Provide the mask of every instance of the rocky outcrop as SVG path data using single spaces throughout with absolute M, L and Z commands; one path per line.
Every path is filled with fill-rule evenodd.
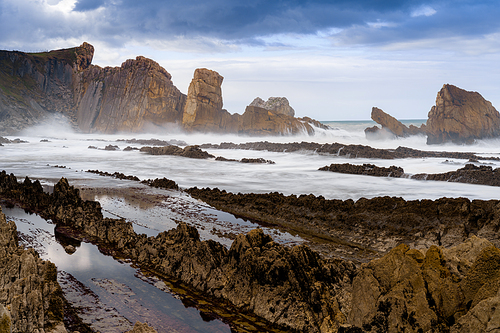
M 63 322 L 64 312 L 62 291 L 57 281 L 57 270 L 53 263 L 40 259 L 35 250 L 31 249 L 25 250 L 18 246 L 17 228 L 14 222 L 6 222 L 5 216 L 0 210 L 0 331 L 17 333 L 24 332 L 46 332 L 61 333 L 66 332 Z
M 321 171 L 328 171 L 340 173 L 362 175 L 376 176 L 381 177 L 406 178 L 429 181 L 438 181 L 455 182 L 494 186 L 500 186 L 500 168 L 494 169 L 490 166 L 481 165 L 477 166 L 473 164 L 467 164 L 462 168 L 457 170 L 439 174 L 426 174 L 426 173 L 411 175 L 407 175 L 401 167 L 392 166 L 388 168 L 384 167 L 378 167 L 371 164 L 355 165 L 347 163 L 343 164 L 333 164 L 318 169 Z
M 353 282 L 352 306 L 349 321 L 352 325 L 366 332 L 427 332 L 431 330 L 442 332 L 482 332 L 493 331 L 499 328 L 497 304 L 500 278 L 500 250 L 483 239 L 472 236 L 461 244 L 447 249 L 442 247 L 432 246 L 425 252 L 411 249 L 406 245 L 402 244 L 392 250 L 385 256 L 362 266 L 357 272 Z
M 183 148 L 173 145 L 168 146 L 158 147 L 148 147 L 150 146 L 141 147 L 140 151 L 152 155 L 169 155 L 180 156 L 184 157 L 201 159 L 214 158 L 214 156 L 205 151 L 204 151 L 197 146 L 187 146 Z
M 136 322 L 132 330 L 131 330 L 126 333 L 157 333 L 157 331 L 155 330 L 146 323 Z
M 92 59 L 94 49 L 90 44 L 84 43 L 79 47 L 40 53 L 26 53 L 14 51 L 0 51 L 0 133 L 11 134 L 28 126 L 37 124 L 52 115 L 63 114 L 76 124 L 76 106 L 73 100 L 77 97 L 74 93 L 73 86 L 75 73 L 83 71 L 88 68 Z
M 365 133 L 368 138 L 374 138 L 378 135 L 380 135 L 380 131 L 388 131 L 392 134 L 398 137 L 406 137 L 412 135 L 421 134 L 425 134 L 426 130 L 425 131 L 426 126 L 424 124 L 419 128 L 413 125 L 407 126 L 403 124 L 395 118 L 386 113 L 382 110 L 376 107 L 372 107 L 371 119 L 373 120 L 382 126 L 382 130 L 376 126 L 374 127 L 365 129 Z
M 313 332 L 335 332 L 339 325 L 345 323 L 349 309 L 350 300 L 346 293 L 349 288 L 355 267 L 352 263 L 331 259 L 325 260 L 305 246 L 287 247 L 276 243 L 259 228 L 245 235 L 237 236 L 230 249 L 212 240 L 201 241 L 197 229 L 180 222 L 177 228 L 151 237 L 135 234 L 131 222 L 103 217 L 99 203 L 81 200 L 78 190 L 69 185 L 63 177 L 55 186 L 47 204 L 41 211 L 42 216 L 49 218 L 59 226 L 69 227 L 82 233 L 85 238 L 106 246 L 108 251 L 112 251 L 161 276 L 168 276 L 179 280 L 204 294 L 230 303 L 240 311 L 251 312 L 275 325 L 288 329 Z M 4 175 L 0 180 L 1 188 L 9 188 L 15 178 Z M 17 191 L 23 191 L 24 183 L 17 183 Z M 13 192 L 1 191 L 0 196 L 5 197 Z
M 127 60 L 121 66 L 116 68 L 92 66 L 74 77 L 74 88 L 76 99 L 78 126 L 83 132 L 97 132 L 112 133 L 120 131 L 133 132 L 142 131 L 162 126 L 168 123 L 177 123 L 182 116 L 186 98 L 173 84 L 170 74 L 158 64 L 152 60 L 140 56 L 133 60 Z
M 249 106 L 254 106 L 265 109 L 271 111 L 275 113 L 284 114 L 293 117 L 295 116 L 295 112 L 293 108 L 289 104 L 288 98 L 282 97 L 271 97 L 266 101 L 262 100 L 259 96 L 252 101 Z
M 497 137 L 500 136 L 500 114 L 492 105 L 489 101 L 485 100 L 479 93 L 464 90 L 452 85 L 445 84 L 442 89 L 438 92 L 436 100 L 436 105 L 429 111 L 426 131 L 428 136 L 427 141 L 428 144 L 437 144 L 451 141 L 455 143 L 470 143 L 477 139 Z
M 204 68 L 200 69 L 196 69 L 188 91 L 187 99 L 182 118 L 182 122 L 183 128 L 189 131 L 216 132 L 235 132 L 238 125 L 238 121 L 237 116 L 230 115 L 227 111 L 222 109 L 223 104 L 221 84 L 224 78 L 216 72 Z
M 223 109 L 222 92 L 221 86 L 223 79 L 217 72 L 206 69 L 197 69 L 190 85 L 182 121 L 183 128 L 189 131 L 194 131 L 226 133 L 234 133 L 250 135 L 285 135 L 305 133 L 310 134 L 315 133 L 312 125 L 318 125 L 316 121 L 309 118 L 299 119 L 294 117 L 294 110 L 290 107 L 287 98 L 270 98 L 266 103 L 258 98 L 247 107 L 242 115 L 230 113 Z
M 463 159 L 470 160 L 500 160 L 498 157 L 483 157 L 473 154 L 475 153 L 458 152 L 423 151 L 401 146 L 396 149 L 378 149 L 363 145 L 349 145 L 338 143 L 322 144 L 311 142 L 275 143 L 265 141 L 261 142 L 250 142 L 238 144 L 228 142 L 224 142 L 220 144 L 203 144 L 199 146 L 204 149 L 229 149 L 252 150 L 264 150 L 276 152 L 295 152 L 304 150 L 322 154 L 328 154 L 350 158 L 370 158 L 387 159 L 410 158 L 435 157 Z
M 102 68 L 91 64 L 94 50 L 90 44 L 84 43 L 80 47 L 33 54 L 20 52 L 0 51 L 0 133 L 10 134 L 45 120 L 50 116 L 57 115 L 56 119 L 62 123 L 67 117 L 73 126 L 86 133 L 100 132 L 104 133 L 148 131 L 178 125 L 186 131 L 272 135 L 292 134 L 305 132 L 310 134 L 314 132 L 312 125 L 324 128 L 320 123 L 307 117 L 299 119 L 293 117 L 294 113 L 286 98 L 273 98 L 263 104 L 263 108 L 248 109 L 245 116 L 230 113 L 223 109 L 222 92 L 221 88 L 223 77 L 216 72 L 206 69 L 196 69 L 186 97 L 174 86 L 169 73 L 156 62 L 141 56 L 126 61 L 119 67 Z
M 318 169 L 321 171 L 329 171 L 339 173 L 365 175 L 381 177 L 386 177 L 401 178 L 404 174 L 404 170 L 400 167 L 392 166 L 387 168 L 385 167 L 378 167 L 372 164 L 355 165 L 347 163 L 343 164 L 331 164 L 330 166 L 326 166 Z

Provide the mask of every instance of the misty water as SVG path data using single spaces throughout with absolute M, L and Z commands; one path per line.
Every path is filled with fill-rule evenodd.
M 232 240 L 220 235 L 227 232 L 247 232 L 258 225 L 216 210 L 182 192 L 153 189 L 134 181 L 119 180 L 86 172 L 95 169 L 111 173 L 118 172 L 139 177 L 141 180 L 167 177 L 178 183 L 181 188 L 200 187 L 220 188 L 230 192 L 253 193 L 279 192 L 288 195 L 313 194 L 330 199 L 358 199 L 362 197 L 395 196 L 410 200 L 446 197 L 465 197 L 471 199 L 500 199 L 500 192 L 497 187 L 445 182 L 421 181 L 404 178 L 373 177 L 318 171 L 318 168 L 334 163 L 371 164 L 386 167 L 393 165 L 402 167 L 407 174 L 428 173 L 441 173 L 456 170 L 471 162 L 466 160 L 439 158 L 400 159 L 390 160 L 340 157 L 307 151 L 290 153 L 261 151 L 207 149 L 210 154 L 230 159 L 257 158 L 272 160 L 276 164 L 250 164 L 216 161 L 212 159 L 202 160 L 173 156 L 154 156 L 135 151 L 122 151 L 127 146 L 141 148 L 140 144 L 130 144 L 120 140 L 133 138 L 141 139 L 182 140 L 188 145 L 229 142 L 239 143 L 260 141 L 281 142 L 306 142 L 356 144 L 368 145 L 376 148 L 395 149 L 400 146 L 423 150 L 473 152 L 481 156 L 500 156 L 500 140 L 481 140 L 472 145 L 426 145 L 426 137 L 393 138 L 389 137 L 371 141 L 366 139 L 363 130 L 374 125 L 372 121 L 328 122 L 332 130 L 318 130 L 315 136 L 248 137 L 232 135 L 188 134 L 176 131 L 141 134 L 81 134 L 72 132 L 68 126 L 39 126 L 9 139 L 20 138 L 28 143 L 6 144 L 0 148 L 0 169 L 15 175 L 20 179 L 28 176 L 50 187 L 63 177 L 80 189 L 84 198 L 98 200 L 107 216 L 124 218 L 134 223 L 136 232 L 152 235 L 174 228 L 181 220 L 197 227 L 203 240 L 210 238 L 230 247 Z M 135 315 L 118 301 L 103 294 L 104 286 L 113 280 L 113 287 L 121 286 L 128 302 L 135 302 L 161 317 L 163 311 L 177 313 L 172 322 L 184 328 L 178 331 L 229 331 L 226 325 L 219 321 L 205 322 L 193 308 L 186 309 L 175 296 L 142 278 L 129 264 L 115 261 L 103 255 L 91 244 L 82 243 L 71 258 L 54 239 L 53 226 L 36 228 L 45 230 L 46 240 L 39 248 L 44 257 L 55 262 L 60 271 L 60 277 L 69 274 L 86 287 L 91 289 L 104 305 L 115 309 L 118 317 L 131 322 L 138 320 L 155 323 L 154 319 Z M 302 242 L 301 238 L 274 229 L 263 227 L 276 241 L 286 244 L 297 244 Z M 41 232 L 31 232 L 27 226 L 20 226 L 31 217 L 22 215 L 22 211 L 6 210 L 5 214 L 17 221 L 19 230 L 36 238 Z M 473 163 L 500 167 L 499 161 L 483 161 Z M 108 145 L 116 145 L 121 149 L 117 151 L 103 150 Z M 414 120 L 405 122 L 419 126 L 423 121 Z M 155 328 L 161 331 L 168 331 L 157 324 Z M 90 145 L 99 149 L 89 149 Z M 99 322 L 107 323 L 105 318 Z

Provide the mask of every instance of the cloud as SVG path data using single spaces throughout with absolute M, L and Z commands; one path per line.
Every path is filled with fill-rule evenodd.
M 0 0 L 0 45 L 13 47 L 27 45 L 34 47 L 44 44 L 51 47 L 68 40 L 85 40 L 95 43 L 103 43 L 115 47 L 122 47 L 130 42 L 151 41 L 161 41 L 162 47 L 178 50 L 185 46 L 185 52 L 190 52 L 200 44 L 199 52 L 232 52 L 240 46 L 247 46 L 287 50 L 303 47 L 301 38 L 295 38 L 296 45 L 289 36 L 315 36 L 319 38 L 331 38 L 333 47 L 340 45 L 357 45 L 384 46 L 394 43 L 411 43 L 419 40 L 481 36 L 500 32 L 500 8 L 494 0 L 463 0 L 459 1 L 443 0 L 286 0 L 276 1 L 254 0 L 239 1 L 229 0 L 169 0 L 151 0 L 146 2 L 131 0 Z

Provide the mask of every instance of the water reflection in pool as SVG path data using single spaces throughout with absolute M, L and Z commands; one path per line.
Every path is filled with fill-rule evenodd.
M 68 300 L 81 314 L 82 319 L 96 331 L 115 332 L 123 332 L 129 330 L 136 321 L 147 322 L 159 332 L 231 332 L 229 326 L 218 319 L 209 321 L 206 316 L 202 317 L 197 309 L 185 307 L 182 301 L 169 291 L 168 287 L 160 281 L 145 277 L 139 270 L 131 266 L 130 263 L 118 261 L 101 253 L 95 245 L 73 241 L 70 245 L 68 239 L 61 239 L 65 247 L 58 242 L 54 234 L 54 225 L 33 214 L 27 214 L 22 208 L 8 208 L 1 206 L 8 220 L 13 220 L 17 226 L 21 242 L 26 246 L 32 246 L 38 251 L 43 259 L 48 259 L 55 263 L 59 270 L 58 279 Z

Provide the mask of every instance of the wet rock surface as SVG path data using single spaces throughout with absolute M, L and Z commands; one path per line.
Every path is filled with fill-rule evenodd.
M 395 166 L 385 167 L 378 167 L 372 164 L 355 165 L 347 163 L 343 164 L 331 164 L 330 166 L 326 166 L 318 169 L 321 171 L 329 171 L 333 172 L 350 174 L 365 175 L 381 177 L 390 177 L 399 178 L 404 175 L 404 170 L 400 167 Z
M 152 187 L 159 188 L 177 190 L 179 190 L 179 187 L 175 181 L 165 178 L 157 178 L 153 180 L 152 179 L 144 180 L 141 183 L 145 184 Z
M 499 157 L 482 157 L 473 153 L 461 152 L 452 152 L 424 151 L 401 146 L 396 149 L 379 149 L 368 146 L 360 145 L 349 145 L 338 143 L 331 143 L 321 144 L 312 142 L 274 143 L 265 141 L 259 142 L 252 142 L 237 144 L 229 142 L 225 142 L 220 144 L 210 144 L 210 143 L 199 145 L 203 149 L 230 149 L 253 150 L 262 150 L 276 152 L 288 152 L 311 151 L 321 154 L 328 154 L 351 158 L 372 158 L 387 159 L 410 158 L 437 157 L 448 158 L 482 160 L 499 160 Z
M 4 214 L 0 211 L 0 320 L 2 332 L 66 332 L 63 322 L 64 316 L 64 301 L 61 289 L 57 281 L 57 269 L 53 263 L 40 259 L 36 251 L 32 249 L 24 249 L 18 246 L 18 237 L 15 222 L 7 222 Z
M 495 230 L 499 229 L 500 204 L 498 200 L 483 201 L 477 200 L 443 198 L 436 200 L 415 200 L 409 201 L 395 197 L 381 197 L 370 199 L 362 198 L 355 202 L 351 200 L 329 200 L 312 195 L 288 196 L 279 193 L 259 194 L 235 194 L 215 189 L 190 188 L 186 191 L 194 197 L 206 202 L 218 209 L 246 218 L 278 226 L 292 233 L 296 233 L 311 241 L 310 246 L 326 256 L 331 255 L 352 260 L 356 262 L 364 262 L 379 257 L 398 244 L 403 242 L 415 248 L 427 248 L 432 245 L 449 247 L 461 243 L 473 234 L 486 238 L 498 247 L 500 244 L 500 238 Z
M 437 181 L 456 182 L 473 184 L 495 186 L 500 186 L 500 168 L 494 169 L 490 166 L 481 165 L 477 166 L 473 164 L 467 164 L 462 168 L 457 170 L 439 174 L 426 174 L 426 173 L 411 175 L 407 175 L 401 167 L 392 166 L 388 168 L 380 167 L 371 164 L 355 165 L 347 163 L 343 164 L 333 164 L 320 168 L 321 171 L 328 171 L 340 173 L 386 177 L 402 178 L 403 177 L 418 180 L 428 180 Z
M 106 176 L 116 178 L 122 180 L 126 180 L 139 181 L 141 180 L 137 177 L 132 175 L 126 175 L 122 173 L 116 172 L 115 172 L 112 174 L 110 173 L 97 170 L 87 170 L 86 172 L 97 174 L 102 176 Z
M 125 142 L 129 144 L 149 145 L 154 146 L 165 146 L 172 145 L 183 146 L 187 146 L 187 143 L 181 140 L 172 139 L 167 141 L 168 140 L 153 139 L 155 138 L 149 139 L 137 139 L 133 138 L 135 139 L 119 139 L 116 141 L 121 142 Z
M 306 246 L 297 246 L 290 248 L 276 243 L 260 229 L 253 230 L 248 235 L 238 235 L 229 250 L 220 244 L 210 240 L 201 242 L 197 229 L 182 223 L 175 229 L 160 233 L 154 238 L 136 234 L 130 222 L 102 217 L 100 206 L 97 202 L 84 201 L 80 198 L 78 190 L 69 185 L 66 179 L 62 178 L 54 187 L 54 192 L 50 195 L 48 205 L 42 208 L 42 215 L 51 219 L 59 226 L 66 226 L 80 231 L 89 239 L 105 245 L 114 253 L 130 258 L 139 265 L 161 276 L 176 278 L 208 296 L 227 302 L 241 311 L 255 314 L 280 327 L 319 332 L 324 327 L 338 327 L 339 323 L 344 322 L 349 308 L 349 299 L 341 295 L 348 289 L 350 281 L 355 268 L 352 263 L 335 260 L 324 260 Z M 4 177 L 7 182 L 13 178 Z M 18 188 L 22 188 L 23 184 L 18 184 Z
M 232 162 L 248 163 L 263 164 L 275 164 L 275 162 L 271 160 L 267 160 L 263 158 L 242 158 L 241 160 L 233 159 L 228 159 L 221 156 L 217 156 L 215 160 L 217 161 Z
M 141 148 L 140 151 L 148 154 L 155 155 L 169 155 L 180 156 L 184 157 L 201 159 L 214 158 L 214 156 L 204 151 L 198 146 L 186 146 L 185 148 L 181 148 L 177 146 L 171 145 L 170 146 L 156 147 L 152 147 L 146 146 Z

